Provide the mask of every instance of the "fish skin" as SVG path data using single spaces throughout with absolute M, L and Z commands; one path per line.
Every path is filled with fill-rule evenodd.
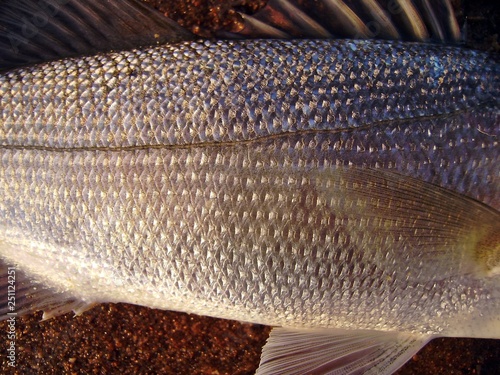
M 350 164 L 367 167 L 390 168 L 475 198 L 495 208 L 499 208 L 499 174 L 495 164 L 497 156 L 499 68 L 497 60 L 488 54 L 448 47 L 357 41 L 346 42 L 330 41 L 227 41 L 182 44 L 100 57 L 49 63 L 38 71 L 30 69 L 13 70 L 2 77 L 2 114 L 4 118 L 0 135 L 0 145 L 5 149 L 75 150 L 124 150 L 136 148 L 176 148 L 202 146 L 219 143 L 225 146 L 278 136 L 283 133 L 312 135 L 316 132 L 338 132 L 346 135 L 330 140 L 337 143 L 330 151 L 332 164 Z M 369 139 L 363 141 L 349 135 L 357 130 Z M 409 122 L 418 123 L 428 134 L 408 126 Z M 393 134 L 368 134 L 377 127 Z M 29 99 L 34 89 L 23 91 L 28 86 L 42 90 Z M 415 140 L 413 146 L 404 143 L 408 137 Z M 142 86 L 154 86 L 152 90 L 144 90 Z M 272 101 L 282 99 L 281 107 Z M 237 90 L 245 90 L 249 95 L 240 94 Z M 481 152 L 473 149 L 481 143 Z M 463 153 L 472 154 L 464 159 Z
M 486 54 L 445 47 L 366 41 L 202 41 L 67 60 L 7 72 L 1 76 L 2 117 L 1 150 L 1 229 L 4 244 L 3 257 L 16 262 L 48 284 L 88 302 L 126 302 L 273 325 L 343 327 L 446 334 L 443 321 L 433 325 L 426 320 L 416 323 L 413 316 L 403 323 L 390 316 L 375 325 L 373 316 L 363 320 L 363 313 L 353 322 L 302 315 L 307 309 L 302 302 L 292 315 L 285 307 L 295 299 L 299 288 L 273 307 L 274 291 L 263 297 L 267 281 L 254 278 L 257 268 L 267 280 L 280 278 L 296 267 L 279 253 L 275 257 L 259 253 L 262 244 L 269 250 L 284 242 L 306 259 L 311 257 L 320 263 L 296 265 L 316 269 L 329 251 L 325 242 L 305 244 L 321 234 L 310 227 L 299 232 L 301 214 L 326 226 L 328 193 L 321 191 L 324 177 L 316 177 L 315 170 L 344 182 L 352 178 L 345 171 L 367 168 L 393 171 L 473 197 L 498 208 L 498 97 L 499 83 L 498 64 Z M 259 220 L 277 221 L 266 237 L 267 225 L 254 227 Z M 339 187 L 339 196 L 350 206 L 349 188 Z M 348 247 L 349 240 L 341 235 L 337 246 Z M 294 242 L 285 233 L 303 233 Z M 18 248 L 14 260 L 7 249 Z M 391 280 L 395 273 L 374 278 Z M 373 177 L 367 172 L 355 172 L 369 179 Z M 100 259 L 100 269 L 94 270 L 95 259 Z M 331 310 L 319 307 L 318 316 Z M 298 210 L 298 217 L 291 217 L 289 211 Z M 63 254 L 64 262 L 53 262 Z M 416 277 L 426 269 L 416 269 Z M 333 294 L 325 300 L 338 300 Z M 255 243 L 263 235 L 264 243 Z

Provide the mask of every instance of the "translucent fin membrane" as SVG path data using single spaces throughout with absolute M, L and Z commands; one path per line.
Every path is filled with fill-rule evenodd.
M 22 65 L 30 64 L 74 56 L 91 55 L 100 52 L 134 48 L 161 43 L 193 39 L 193 35 L 166 17 L 136 0 L 109 0 L 105 2 L 98 0 L 7 0 L 0 3 L 0 70 Z
M 332 37 L 398 39 L 417 41 L 456 42 L 460 41 L 460 31 L 452 8 L 449 0 L 430 1 L 426 0 L 321 0 L 317 2 L 309 2 L 301 0 L 270 0 L 266 6 L 253 16 L 245 15 L 243 28 L 237 31 L 237 35 L 245 37 L 268 37 L 273 38 L 284 33 L 289 37 L 328 38 Z
M 428 342 L 431 337 L 393 332 L 361 331 L 354 331 L 335 329 L 298 329 L 274 328 L 264 349 L 257 375 L 298 375 L 302 374 L 335 375 L 375 374 L 379 375 L 390 374 L 397 370 L 423 346 Z
M 95 304 L 82 301 L 66 293 L 57 291 L 52 288 L 34 280 L 26 275 L 23 271 L 16 266 L 6 263 L 0 259 L 0 321 L 7 319 L 12 316 L 21 316 L 33 313 L 40 310 L 44 310 L 43 320 L 67 313 L 72 311 L 79 314 L 93 306 Z

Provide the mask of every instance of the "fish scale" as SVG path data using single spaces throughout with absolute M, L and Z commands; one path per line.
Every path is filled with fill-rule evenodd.
M 449 188 L 458 187 L 459 191 L 491 204 L 498 204 L 498 192 L 493 192 L 500 175 L 495 163 L 498 127 L 498 66 L 487 54 L 453 48 L 367 41 L 327 41 L 228 41 L 187 43 L 141 51 L 115 53 L 89 58 L 64 60 L 8 73 L 3 76 L 1 85 L 2 111 L 1 144 L 6 148 L 79 149 L 200 146 L 216 142 L 232 143 L 296 132 L 331 132 L 378 127 L 379 133 L 362 131 L 344 142 L 343 149 L 373 147 L 378 143 L 382 148 L 403 149 L 414 158 L 395 168 Z M 399 141 L 397 133 L 390 135 L 386 143 L 361 140 L 353 144 L 363 134 L 377 134 L 374 139 L 391 130 L 398 121 L 407 134 Z M 367 165 L 396 164 L 396 158 L 390 156 L 381 162 L 381 154 L 375 153 L 352 156 Z M 465 129 L 457 131 L 446 122 L 460 122 Z M 466 148 L 481 144 L 482 150 L 480 154 Z M 340 155 L 344 163 L 352 162 L 344 153 Z M 490 181 L 486 186 L 476 184 L 477 180 Z M 477 156 L 463 160 L 464 152 Z M 422 134 L 414 131 L 420 123 Z M 448 128 L 456 135 L 449 139 Z M 469 172 L 471 164 L 478 167 Z M 464 179 L 471 181 L 462 187 Z
M 189 42 L 148 49 L 52 62 L 37 67 L 12 71 L 3 75 L 1 90 L 3 123 L 1 141 L 4 146 L 35 146 L 67 148 L 124 147 L 159 145 L 174 145 L 222 141 L 235 142 L 289 131 L 356 128 L 399 119 L 416 119 L 453 113 L 498 104 L 498 66 L 488 54 L 449 47 L 391 42 L 320 40 L 286 41 L 254 41 Z
M 498 130 L 499 70 L 497 56 L 463 49 L 414 43 L 336 40 L 247 40 L 243 41 L 195 41 L 49 62 L 0 72 L 0 255 L 64 300 L 79 301 L 84 306 L 99 302 L 123 302 L 297 329 L 324 330 L 348 329 L 354 337 L 368 330 L 385 331 L 388 345 L 373 371 L 393 365 L 394 351 L 409 352 L 433 336 L 498 337 L 498 210 L 499 205 Z
M 284 140 L 261 141 L 247 145 L 197 147 L 177 149 L 46 151 L 26 149 L 3 150 L 2 162 L 12 168 L 2 168 L 1 181 L 16 182 L 2 189 L 3 199 L 0 209 L 3 218 L 2 231 L 7 239 L 23 238 L 44 249 L 44 258 L 37 261 L 58 270 L 55 283 L 81 283 L 81 298 L 88 299 L 98 294 L 104 300 L 124 301 L 172 309 L 185 309 L 207 314 L 274 325 L 301 326 L 350 326 L 378 329 L 396 328 L 439 333 L 447 324 L 440 320 L 432 327 L 426 320 L 415 322 L 415 317 L 423 315 L 420 309 L 407 310 L 404 306 L 415 306 L 432 311 L 444 304 L 453 306 L 452 312 L 468 309 L 470 299 L 487 299 L 490 293 L 479 283 L 477 290 L 469 285 L 479 282 L 466 276 L 466 286 L 461 286 L 463 279 L 448 281 L 440 293 L 426 294 L 432 280 L 424 267 L 403 270 L 403 277 L 385 263 L 394 261 L 393 256 L 374 264 L 372 258 L 392 245 L 397 239 L 380 236 L 380 243 L 369 239 L 372 248 L 359 253 L 368 236 L 352 231 L 352 226 L 379 227 L 353 216 L 350 207 L 358 201 L 342 193 L 328 200 L 307 170 L 312 163 L 307 154 L 317 151 L 308 147 L 309 142 L 288 136 Z M 409 314 L 401 318 L 399 310 L 384 310 L 383 305 L 393 300 L 400 300 L 401 308 Z M 463 303 L 450 303 L 449 288 L 461 290 Z M 301 298 L 311 284 L 322 286 L 309 301 Z M 432 271 L 449 272 L 449 259 L 444 265 L 432 264 Z M 286 153 L 276 152 L 285 148 L 298 159 L 285 163 Z M 411 284 L 416 295 L 397 296 Z M 66 260 L 62 266 L 54 265 L 51 259 L 56 255 Z M 416 303 L 425 297 L 431 305 Z M 87 281 L 79 280 L 81 274 L 87 274 Z M 372 308 L 377 302 L 382 306 L 378 311 Z M 98 259 L 100 269 L 93 268 Z M 363 293 L 362 285 L 370 285 Z M 467 232 L 459 227 L 458 234 Z M 385 312 L 388 316 L 379 323 Z M 347 293 L 350 297 L 340 302 Z

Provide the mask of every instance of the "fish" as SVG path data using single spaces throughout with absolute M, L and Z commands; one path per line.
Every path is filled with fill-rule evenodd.
M 268 134 L 263 136 L 261 140 L 266 144 L 262 145 L 252 139 L 242 139 L 225 141 L 216 140 L 216 142 L 222 143 L 222 149 L 228 150 L 228 160 L 232 160 L 236 162 L 242 162 L 242 164 L 233 165 L 221 165 L 221 169 L 215 169 L 216 173 L 218 173 L 220 178 L 228 176 L 223 173 L 228 173 L 235 180 L 241 181 L 243 180 L 248 182 L 250 178 L 250 183 L 256 183 L 251 180 L 255 176 L 260 177 L 260 184 L 269 184 L 269 181 L 273 181 L 278 184 L 281 180 L 281 184 L 277 189 L 270 185 L 266 191 L 266 195 L 256 198 L 256 202 L 262 201 L 257 206 L 264 209 L 264 211 L 273 214 L 278 213 L 279 209 L 271 209 L 265 205 L 269 203 L 266 199 L 267 194 L 273 195 L 279 197 L 281 193 L 286 197 L 294 197 L 293 192 L 294 184 L 301 184 L 300 180 L 305 178 L 314 180 L 313 185 L 309 182 L 306 184 L 307 188 L 299 193 L 298 200 L 299 205 L 294 207 L 298 209 L 297 214 L 301 215 L 305 214 L 310 215 L 308 211 L 308 202 L 312 200 L 321 201 L 326 198 L 330 192 L 335 191 L 337 196 L 342 197 L 341 201 L 337 202 L 330 202 L 331 205 L 336 207 L 336 212 L 347 213 L 347 216 L 351 216 L 358 217 L 359 213 L 362 212 L 367 221 L 364 225 L 368 228 L 368 233 L 374 233 L 374 228 L 377 227 L 377 219 L 384 223 L 383 227 L 385 228 L 387 234 L 380 236 L 374 236 L 373 240 L 377 242 L 381 238 L 386 239 L 383 241 L 392 241 L 390 233 L 392 233 L 397 230 L 398 221 L 395 221 L 391 218 L 393 213 L 389 210 L 383 211 L 384 207 L 390 206 L 396 203 L 395 212 L 404 213 L 411 212 L 415 212 L 415 208 L 420 204 L 425 203 L 433 203 L 428 205 L 431 207 L 436 207 L 443 210 L 443 212 L 437 211 L 433 213 L 437 216 L 430 215 L 427 219 L 436 218 L 443 219 L 440 223 L 448 223 L 448 219 L 454 224 L 464 224 L 467 229 L 468 230 L 475 225 L 472 225 L 476 220 L 479 225 L 476 233 L 473 232 L 466 235 L 463 229 L 458 228 L 454 235 L 463 234 L 465 237 L 460 238 L 460 240 L 470 240 L 469 235 L 472 237 L 485 235 L 487 239 L 492 237 L 493 239 L 490 244 L 494 248 L 497 242 L 494 234 L 497 229 L 495 225 L 498 221 L 498 213 L 497 209 L 498 195 L 498 170 L 495 166 L 495 162 L 498 158 L 497 143 L 495 137 L 498 132 L 498 106 L 497 102 L 498 98 L 498 64 L 494 59 L 489 65 L 487 60 L 484 65 L 485 71 L 492 69 L 489 78 L 491 78 L 491 82 L 487 79 L 484 80 L 490 84 L 486 89 L 474 87 L 475 91 L 473 90 L 474 95 L 470 95 L 474 98 L 469 102 L 467 98 L 463 101 L 467 104 L 458 103 L 458 105 L 463 104 L 467 109 L 462 111 L 459 110 L 454 113 L 439 113 L 438 115 L 432 114 L 432 118 L 428 118 L 424 115 L 420 117 L 421 122 L 418 127 L 433 126 L 437 128 L 430 128 L 433 129 L 437 129 L 444 126 L 450 122 L 454 127 L 458 117 L 458 122 L 463 120 L 464 112 L 467 120 L 474 124 L 479 121 L 478 127 L 472 130 L 474 131 L 472 139 L 476 137 L 480 137 L 484 150 L 472 157 L 470 159 L 479 158 L 475 161 L 480 160 L 475 164 L 473 164 L 473 168 L 476 169 L 477 174 L 470 177 L 472 181 L 465 181 L 464 176 L 466 173 L 462 170 L 456 170 L 451 172 L 451 176 L 447 175 L 443 180 L 443 176 L 436 176 L 434 171 L 425 170 L 415 171 L 409 171 L 410 175 L 401 175 L 401 170 L 397 171 L 397 166 L 390 168 L 382 168 L 376 163 L 382 163 L 382 160 L 371 160 L 374 164 L 370 166 L 364 165 L 367 159 L 361 158 L 357 161 L 352 155 L 355 152 L 359 153 L 363 151 L 357 148 L 351 154 L 346 156 L 347 159 L 345 164 L 325 165 L 320 163 L 325 163 L 339 160 L 334 156 L 342 154 L 340 151 L 346 151 L 343 149 L 335 150 L 328 155 L 328 150 L 319 152 L 315 155 L 311 150 L 309 155 L 308 152 L 308 148 L 315 147 L 310 145 L 317 142 L 317 137 L 325 136 L 328 140 L 332 132 L 330 128 L 326 129 L 304 129 L 300 130 L 292 129 L 299 141 L 293 148 L 288 143 L 290 134 L 288 134 L 284 137 L 280 134 Z M 34 152 L 44 153 L 47 155 L 51 155 L 58 152 L 62 153 L 74 154 L 80 147 L 80 151 L 83 151 L 91 153 L 108 152 L 120 152 L 131 155 L 135 152 L 141 153 L 147 151 L 144 149 L 148 148 L 155 151 L 153 152 L 168 151 L 172 154 L 179 153 L 180 155 L 191 154 L 191 150 L 193 149 L 192 143 L 188 145 L 178 145 L 178 140 L 174 139 L 175 147 L 167 147 L 163 144 L 149 145 L 145 148 L 144 145 L 136 145 L 130 146 L 129 144 L 116 146 L 114 150 L 105 150 L 109 145 L 104 146 L 93 144 L 90 146 L 80 145 L 76 146 L 72 145 L 66 145 L 60 146 L 63 141 L 69 139 L 71 143 L 71 137 L 65 137 L 65 135 L 57 139 L 51 139 L 51 136 L 42 134 L 40 138 L 47 143 L 40 144 L 36 144 L 36 139 L 27 132 L 27 137 L 21 145 L 4 145 L 4 149 L 9 149 L 13 153 L 17 153 L 31 150 Z M 493 252 L 493 259 L 480 259 L 485 260 L 484 264 L 476 261 L 467 263 L 463 266 L 472 267 L 466 271 L 474 276 L 464 275 L 467 277 L 477 277 L 481 279 L 485 279 L 493 285 L 492 290 L 494 290 L 496 274 L 497 263 L 495 263 L 495 253 Z M 349 53 L 360 50 L 361 55 L 369 55 L 370 49 L 374 44 L 369 43 L 349 42 L 341 46 L 347 47 L 347 53 Z M 292 336 L 286 336 L 293 333 L 294 340 L 301 340 L 301 334 L 314 333 L 315 338 L 319 340 L 323 337 L 320 333 L 326 333 L 324 332 L 315 332 L 311 327 L 305 332 L 295 332 L 281 331 L 278 329 L 273 330 L 277 335 L 282 334 L 285 339 Z M 358 129 L 356 121 L 356 114 L 351 117 L 346 117 L 346 121 L 350 126 L 354 126 L 353 133 L 356 133 L 366 135 L 363 131 L 368 129 Z M 272 164 L 284 157 L 288 157 L 290 170 L 284 171 Z M 234 203 L 230 198 L 228 203 L 225 198 L 222 197 L 217 200 L 223 206 L 219 208 L 224 212 L 232 211 L 231 210 Z M 196 144 L 196 148 L 206 148 L 210 151 L 217 148 L 217 144 L 211 144 L 215 141 L 206 142 L 204 139 L 201 143 Z M 69 308 L 78 310 L 87 307 L 89 300 L 85 301 L 79 300 L 70 305 Z M 367 339 L 368 332 L 349 332 L 349 339 L 355 339 L 360 338 Z M 492 319 L 493 326 L 487 327 L 486 331 L 492 331 L 485 334 L 495 334 L 494 328 L 495 318 L 498 319 L 495 314 L 495 308 L 499 307 L 497 305 L 493 305 L 492 310 L 493 314 Z M 437 234 L 441 234 L 447 241 L 450 234 L 446 232 L 447 225 L 445 225 L 442 232 L 439 232 L 438 228 L 427 228 L 430 230 L 437 231 Z M 11 250 L 7 255 L 3 255 L 7 258 L 12 254 L 19 255 L 18 244 L 16 244 L 16 249 L 10 249 L 6 246 L 1 249 L 4 250 Z M 444 51 L 447 48 L 439 47 L 429 47 L 427 51 L 431 51 L 445 55 Z M 473 60 L 479 58 L 487 58 L 484 55 L 473 53 L 468 57 L 461 56 L 467 62 L 467 58 Z M 236 200 L 241 199 L 246 200 L 243 191 L 238 191 L 238 187 L 232 187 L 236 189 L 227 189 L 230 191 L 237 191 L 238 193 Z M 346 233 L 354 233 L 353 228 L 349 228 L 344 232 L 338 228 L 340 230 L 334 231 L 342 240 L 342 236 Z M 409 217 L 409 220 L 423 225 L 422 217 L 418 216 Z M 460 213 L 464 214 L 465 212 L 474 213 L 475 208 L 477 213 L 467 220 L 465 220 L 463 216 L 460 216 Z M 461 144 L 466 143 L 467 138 L 463 138 L 463 133 L 457 132 L 459 142 L 456 144 Z M 450 210 L 450 206 L 457 210 L 451 217 L 445 215 L 447 219 L 438 215 L 444 213 L 448 215 Z M 478 186 L 478 181 L 482 182 L 490 177 L 493 181 L 485 186 Z M 387 246 L 392 249 L 392 243 L 384 244 L 375 242 L 378 249 L 383 248 Z M 394 125 L 401 126 L 395 118 L 391 118 L 385 122 Z M 243 44 L 252 46 L 252 51 L 258 51 L 258 49 L 254 48 L 257 45 L 252 42 L 245 41 Z M 142 140 L 122 137 L 123 142 L 137 142 Z M 228 180 L 224 178 L 220 180 L 216 186 L 224 187 Z M 380 193 L 381 192 L 386 192 L 376 196 L 377 202 L 376 205 L 373 200 L 367 200 L 367 197 L 373 198 L 376 192 Z M 446 160 L 439 160 L 440 163 L 444 163 L 445 165 L 440 164 L 439 167 L 446 172 Z M 418 191 L 414 202 L 405 199 Z M 22 267 L 22 263 L 18 260 L 14 260 L 21 271 L 29 266 Z M 249 321 L 247 320 L 265 323 L 262 320 L 243 318 L 239 320 Z M 267 46 L 272 46 L 275 41 L 267 42 L 260 41 L 257 43 L 263 43 Z M 231 234 L 231 230 L 241 230 L 241 228 L 228 226 L 230 236 Z M 52 163 L 49 157 L 44 156 L 40 161 L 47 160 L 48 164 Z M 284 46 L 291 46 L 285 42 L 281 41 L 279 44 L 281 49 Z M 436 262 L 435 267 L 436 271 L 441 264 L 445 269 L 448 266 Z M 304 339 L 308 344 L 312 342 L 308 334 Z M 374 263 L 377 264 L 383 261 L 375 256 Z M 346 147 L 347 143 L 338 142 L 339 147 Z M 411 160 L 404 166 L 412 169 Z M 491 206 L 489 207 L 479 203 L 479 199 Z M 479 113 L 474 113 L 477 108 L 486 111 Z M 216 47 L 224 49 L 224 44 L 219 43 Z M 189 207 L 189 201 L 193 197 L 187 197 L 186 205 Z M 37 261 L 29 259 L 30 267 Z M 55 313 L 60 313 L 58 309 L 62 306 L 55 306 Z M 323 155 L 323 160 L 318 160 L 316 155 Z M 111 176 L 111 173 L 101 173 L 101 176 Z M 128 74 L 132 77 L 134 77 L 134 72 L 129 70 Z M 293 154 L 297 152 L 297 148 L 304 151 L 299 151 L 299 155 L 295 154 L 296 160 Z M 330 42 L 309 42 L 312 45 L 316 43 L 332 43 Z M 224 159 L 224 156 L 222 152 L 216 155 Z M 217 166 L 217 156 L 215 162 L 208 165 Z M 461 184 L 457 184 L 453 178 L 458 178 Z M 341 131 L 336 136 L 343 136 L 345 132 Z M 15 75 L 16 79 L 21 78 L 25 75 Z M 419 163 L 426 164 L 422 161 L 416 159 L 415 163 Z M 276 144 L 282 144 L 281 149 L 276 148 Z M 380 44 L 378 45 L 393 46 L 396 44 Z M 405 119 L 399 120 L 404 124 L 408 123 Z M 300 109 L 304 110 L 305 107 L 308 110 L 307 106 L 303 107 L 301 102 Z M 488 255 L 488 251 L 484 254 L 479 252 L 480 256 Z M 301 165 L 301 160 L 306 160 L 305 165 Z M 368 46 L 368 50 L 363 50 L 362 46 Z M 457 105 L 457 102 L 451 101 L 452 106 Z M 335 264 L 344 264 L 344 260 L 342 260 Z M 212 134 L 216 137 L 220 136 L 220 134 L 214 134 L 212 129 Z M 191 135 L 186 133 L 181 136 L 188 137 Z M 206 46 L 208 42 L 204 41 L 201 45 Z M 252 151 L 251 146 L 255 146 L 258 148 Z M 452 277 L 445 273 L 440 276 Z M 236 42 L 231 42 L 231 47 L 237 44 Z M 362 205 L 362 209 L 356 206 L 358 203 Z M 273 344 L 273 336 L 271 336 L 270 344 Z M 474 102 L 479 99 L 480 105 L 478 105 Z M 78 161 L 78 157 L 75 157 L 72 162 Z M 45 169 L 41 167 L 41 171 L 48 170 L 46 165 Z M 363 163 L 360 165 L 356 165 L 356 161 Z M 138 275 L 142 272 L 138 269 L 136 269 Z M 258 209 L 255 211 L 257 216 L 260 211 Z M 405 44 L 405 50 L 409 48 L 409 46 Z M 25 142 L 33 142 L 33 138 L 35 143 L 29 144 Z M 242 159 L 238 159 L 237 155 L 241 155 Z M 385 195 L 389 192 L 393 193 L 389 196 Z M 180 309 L 181 311 L 187 307 L 183 306 Z M 474 327 L 478 329 L 476 333 L 480 332 L 479 327 Z M 85 143 L 85 137 L 80 140 Z M 95 143 L 95 138 L 89 140 Z M 246 162 L 251 164 L 245 166 L 244 162 Z M 481 179 L 482 176 L 487 176 L 488 178 Z M 192 209 L 198 206 L 192 204 Z M 376 221 L 370 223 L 370 218 Z M 155 306 L 155 304 L 146 303 L 151 306 Z M 308 139 L 309 144 L 303 142 Z M 132 178 L 137 178 L 128 174 L 126 174 Z M 472 197 L 473 199 L 465 197 L 465 195 Z M 440 197 L 436 203 L 436 196 Z M 62 236 L 52 236 L 55 238 L 59 238 Z M 275 262 L 275 259 L 271 259 L 271 263 Z M 278 324 L 270 323 L 273 325 L 284 325 L 282 324 Z M 429 338 L 424 339 L 421 340 L 426 342 Z M 446 51 L 455 51 L 453 48 Z M 411 175 L 412 172 L 418 173 L 415 175 Z M 6 169 L 12 164 L 8 163 Z M 75 173 L 75 178 L 77 181 L 78 177 Z M 146 191 L 141 188 L 139 194 L 140 195 L 141 191 Z M 276 162 L 279 167 L 281 162 Z M 395 133 L 389 133 L 388 136 L 390 136 Z M 280 193 L 280 189 L 284 189 L 284 191 Z M 253 195 L 250 201 L 254 201 Z M 126 200 L 120 203 L 125 203 L 129 200 Z M 245 227 L 247 231 L 251 227 Z M 20 238 L 24 236 L 12 236 Z M 297 238 L 300 244 L 301 238 Z M 479 244 L 484 243 L 480 239 Z M 331 339 L 330 335 L 327 335 L 327 338 Z M 431 108 L 431 111 L 436 110 L 435 108 Z M 310 117 L 304 116 L 305 120 Z M 37 189 L 36 184 L 32 186 Z M 276 228 L 270 228 L 275 231 L 276 231 Z M 217 312 L 215 315 L 222 315 Z M 392 338 L 390 335 L 385 338 Z M 486 74 L 483 70 L 481 74 Z M 242 149 L 246 151 L 242 154 Z M 442 153 L 438 155 L 442 158 Z M 186 159 L 182 161 L 186 164 Z M 398 173 L 394 173 L 395 168 Z M 80 177 L 85 179 L 85 175 Z M 216 191 L 218 189 L 214 189 L 212 193 Z M 214 225 L 219 225 L 216 221 Z M 423 227 L 419 229 L 425 230 L 425 228 Z M 254 165 L 249 162 L 257 163 Z M 363 121 L 367 120 L 365 116 Z M 261 129 L 262 131 L 266 131 L 266 129 Z M 209 209 L 206 207 L 199 207 L 202 208 Z M 416 247 L 420 247 L 424 245 L 419 245 Z M 466 245 L 460 245 L 465 247 L 467 249 Z M 455 147 L 456 143 L 451 146 Z M 362 335 L 357 337 L 356 334 Z M 307 48 L 311 48 L 309 44 Z M 491 59 L 489 55 L 487 59 Z M 177 85 L 176 89 L 181 85 Z M 262 116 L 262 112 L 260 112 L 259 114 Z M 81 134 L 89 134 L 84 132 Z M 53 145 L 57 143 L 57 147 Z M 469 151 L 465 145 L 465 149 Z M 79 166 L 75 166 L 77 170 Z M 147 177 L 147 173 L 143 174 Z M 127 195 L 127 191 L 123 194 Z M 418 196 L 421 194 L 425 194 L 422 196 Z M 352 204 L 356 201 L 356 205 Z M 89 216 L 93 215 L 89 212 Z M 317 236 L 321 237 L 321 233 Z M 244 245 L 240 243 L 240 247 Z M 146 247 L 143 249 L 150 248 L 151 247 Z M 408 276 L 412 276 L 411 272 Z M 387 280 L 387 282 L 391 282 L 391 280 Z M 218 290 L 215 294 L 219 294 Z M 91 302 L 95 302 L 92 298 Z M 373 334 L 373 332 L 369 332 L 369 334 Z M 210 71 L 210 66 L 207 67 Z M 317 127 L 317 124 L 312 125 Z M 452 188 L 456 191 L 451 191 Z M 177 208 L 173 207 L 174 211 Z M 332 219 L 335 223 L 335 218 Z M 307 247 L 304 247 L 304 252 Z M 50 261 L 52 266 L 53 261 Z M 455 268 L 451 267 L 452 271 Z M 46 293 L 43 294 L 46 298 Z M 492 337 L 490 336 L 482 336 L 485 337 Z M 264 355 L 262 360 L 265 360 Z M 468 113 L 470 110 L 472 114 Z M 433 238 L 431 235 L 429 239 Z M 7 244 L 5 240 L 4 245 Z M 194 265 L 196 262 L 192 261 Z M 55 301 L 52 299 L 51 303 Z M 307 44 L 308 42 L 302 42 Z M 489 119 L 488 116 L 492 116 Z M 90 135 L 91 138 L 94 135 Z M 285 141 L 285 143 L 279 143 Z M 92 166 L 94 163 L 90 163 Z M 315 166 L 312 169 L 311 166 Z M 132 187 L 134 184 L 130 184 Z M 431 201 L 427 201 L 428 198 Z M 475 241 L 478 239 L 472 239 Z M 308 256 L 307 259 L 311 259 Z M 407 269 L 405 272 L 409 272 Z M 59 297 L 62 297 L 60 293 Z M 479 333 L 481 336 L 483 333 Z M 251 209 L 249 212 L 252 213 Z M 140 263 L 141 259 L 138 260 Z M 71 297 L 74 298 L 73 294 Z M 438 66 L 437 68 L 442 68 Z

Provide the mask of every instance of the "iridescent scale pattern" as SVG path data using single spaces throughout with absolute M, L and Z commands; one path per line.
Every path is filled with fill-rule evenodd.
M 444 220 L 442 233 L 428 223 L 448 217 L 436 208 L 416 217 L 412 228 L 402 216 L 391 222 L 394 227 L 425 231 L 419 246 L 384 232 L 385 225 L 359 211 L 365 202 L 344 170 L 369 167 L 373 170 L 392 171 L 480 200 L 496 209 L 500 207 L 500 171 L 498 159 L 500 69 L 496 60 L 486 54 L 450 47 L 366 41 L 202 41 L 53 62 L 0 74 L 0 240 L 17 247 L 39 279 L 87 300 L 122 301 L 275 325 L 391 329 L 437 333 L 447 329 L 453 316 L 468 316 L 488 304 L 485 314 L 498 312 L 500 296 L 490 283 L 471 277 L 451 277 L 460 257 L 453 255 L 429 267 L 423 255 L 437 233 L 458 239 L 448 246 L 461 250 L 469 229 Z M 472 205 L 469 214 L 472 219 L 483 209 Z M 457 217 L 468 211 L 457 203 Z M 408 196 L 409 204 L 417 204 L 420 198 Z M 484 219 L 499 218 L 487 210 Z M 455 203 L 456 195 L 442 201 Z

